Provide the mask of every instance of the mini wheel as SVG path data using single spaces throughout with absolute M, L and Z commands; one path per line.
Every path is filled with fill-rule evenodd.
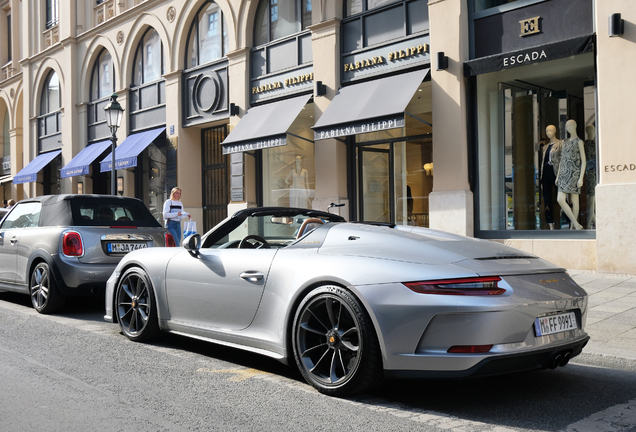
M 116 293 L 116 310 L 117 318 L 123 334 L 131 340 L 139 342 L 150 341 L 157 338 L 160 333 L 158 322 L 157 309 L 151 282 L 147 274 L 140 268 L 134 267 L 127 270 L 118 282 Z
M 46 262 L 40 262 L 33 270 L 31 274 L 29 286 L 32 304 L 36 311 L 43 314 L 51 314 L 56 312 L 63 306 L 65 298 L 58 290 L 49 266 Z
M 292 331 L 293 351 L 296 362 L 305 380 L 322 393 L 334 396 L 344 396 L 370 389 L 376 385 L 383 379 L 381 358 L 378 339 L 370 319 L 360 303 L 351 293 L 337 286 L 323 286 L 312 291 L 302 301 L 295 315 Z

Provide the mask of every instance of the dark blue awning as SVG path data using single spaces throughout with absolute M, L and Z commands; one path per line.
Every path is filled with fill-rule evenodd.
M 89 165 L 98 157 L 112 145 L 110 139 L 105 141 L 99 142 L 86 147 L 81 151 L 65 166 L 61 170 L 61 177 L 64 178 L 81 175 L 85 175 L 89 174 Z
M 131 168 L 137 166 L 137 156 L 161 134 L 167 128 L 162 127 L 128 136 L 115 150 L 115 169 Z M 111 171 L 112 159 L 112 152 L 100 162 L 100 168 L 101 172 Z
M 46 153 L 40 154 L 18 173 L 13 179 L 13 184 L 21 184 L 36 181 L 38 173 L 56 157 L 61 154 L 62 150 L 56 150 Z

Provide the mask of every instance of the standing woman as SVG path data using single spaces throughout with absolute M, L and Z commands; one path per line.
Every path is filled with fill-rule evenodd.
M 183 211 L 183 206 L 180 200 L 182 191 L 179 187 L 174 187 L 171 191 L 170 198 L 165 201 L 163 208 L 163 217 L 165 222 L 165 226 L 174 238 L 178 247 L 181 243 L 181 219 L 186 217 L 191 218 L 191 215 Z

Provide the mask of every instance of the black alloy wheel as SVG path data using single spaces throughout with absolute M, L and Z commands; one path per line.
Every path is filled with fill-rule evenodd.
M 295 360 L 304 378 L 313 386 L 322 393 L 334 396 L 344 396 L 370 389 L 382 381 L 382 365 L 379 344 L 370 318 L 359 302 L 351 293 L 337 286 L 324 286 L 314 290 L 306 296 L 298 308 L 293 325 L 293 348 Z
M 117 318 L 121 329 L 125 336 L 131 340 L 139 342 L 150 341 L 157 338 L 160 333 L 155 301 L 151 284 L 148 275 L 141 269 L 136 266 L 127 270 L 118 282 L 116 293 L 116 308 Z
M 39 262 L 31 273 L 29 289 L 32 303 L 35 310 L 43 314 L 51 314 L 57 312 L 64 304 L 64 298 L 57 288 L 49 266 L 46 262 Z

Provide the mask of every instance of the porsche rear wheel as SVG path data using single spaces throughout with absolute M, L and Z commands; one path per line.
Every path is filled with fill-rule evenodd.
M 123 334 L 131 340 L 139 342 L 151 341 L 159 336 L 160 332 L 158 320 L 156 304 L 150 279 L 146 273 L 140 268 L 134 267 L 127 270 L 121 278 L 118 283 L 115 297 L 117 318 Z
M 382 364 L 378 340 L 370 318 L 359 302 L 352 294 L 340 287 L 334 286 L 323 286 L 312 291 L 302 301 L 296 313 L 293 324 L 293 349 L 296 362 L 305 380 L 322 393 L 334 396 L 345 396 L 370 389 L 382 380 Z
M 62 294 L 58 290 L 49 265 L 45 262 L 39 262 L 31 273 L 29 289 L 33 307 L 38 312 L 44 314 L 49 314 L 57 312 L 63 305 L 65 300 Z

